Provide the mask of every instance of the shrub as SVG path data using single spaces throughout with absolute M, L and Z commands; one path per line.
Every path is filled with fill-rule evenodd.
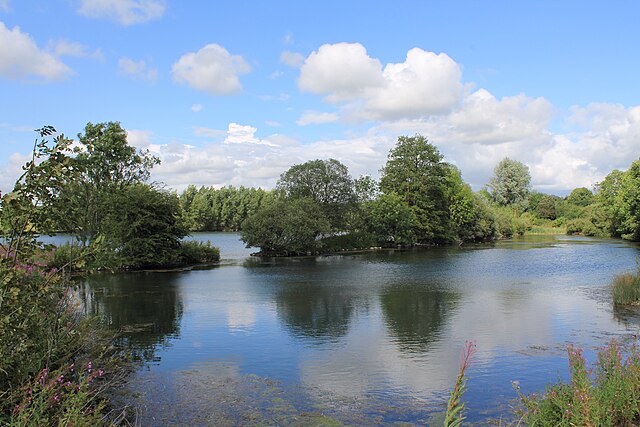
M 220 259 L 220 253 L 219 248 L 212 246 L 211 242 L 184 241 L 180 243 L 179 254 L 179 259 L 183 265 L 188 265 L 209 263 L 218 262 Z
M 624 273 L 619 275 L 615 276 L 613 283 L 613 296 L 614 304 L 631 304 L 640 302 L 640 274 Z
M 623 350 L 614 339 L 604 348 L 599 351 L 595 369 L 588 369 L 581 350 L 572 346 L 568 347 L 569 364 L 571 379 L 569 383 L 561 383 L 548 387 L 543 395 L 524 396 L 519 390 L 518 386 L 514 385 L 519 395 L 523 407 L 519 411 L 524 425 L 539 426 L 627 426 L 636 425 L 640 415 L 640 355 L 635 344 L 629 348 L 626 359 L 622 356 Z

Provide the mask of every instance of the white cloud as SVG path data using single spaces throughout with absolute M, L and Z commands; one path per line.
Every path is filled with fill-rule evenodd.
M 127 140 L 129 144 L 137 148 L 142 149 L 148 149 L 152 147 L 151 140 L 153 133 L 147 130 L 138 130 L 132 129 L 127 131 Z
M 228 127 L 227 136 L 224 141 L 225 143 L 230 144 L 258 144 L 270 146 L 277 146 L 277 145 L 267 140 L 261 140 L 255 137 L 255 133 L 257 130 L 257 128 L 251 126 L 245 125 L 240 125 L 236 123 L 230 123 Z
M 339 118 L 336 113 L 323 112 L 313 111 L 305 111 L 302 115 L 296 122 L 298 125 L 303 126 L 313 124 L 322 124 L 336 122 Z
M 144 60 L 136 61 L 125 57 L 119 58 L 118 66 L 119 72 L 133 78 L 150 82 L 155 82 L 158 76 L 158 72 L 156 68 L 150 67 Z
M 60 80 L 68 77 L 74 72 L 53 54 L 41 50 L 27 33 L 23 33 L 17 26 L 10 30 L 5 26 L 3 22 L 0 22 L 0 76 L 10 79 L 17 80 L 23 80 L 34 77 L 38 80 Z
M 13 153 L 8 157 L 8 161 L 0 166 L 0 193 L 5 194 L 13 189 L 16 181 L 23 172 L 22 168 L 26 163 L 27 161 L 31 160 L 31 155 L 17 153 Z
M 328 44 L 322 45 L 318 50 L 311 53 L 302 66 L 298 83 L 301 90 L 317 94 L 324 95 L 329 102 L 340 102 L 364 96 L 367 91 L 373 88 L 381 88 L 384 84 L 382 73 L 382 66 L 379 60 L 369 57 L 365 48 L 360 43 L 339 43 L 334 45 Z
M 280 62 L 291 67 L 295 68 L 299 68 L 303 63 L 305 59 L 303 55 L 299 53 L 295 52 L 287 51 L 283 51 L 280 55 Z
M 10 9 L 9 4 L 10 0 L 0 0 L 0 11 L 8 12 Z
M 191 111 L 197 113 L 203 110 L 204 106 L 201 104 L 196 103 L 191 106 Z
M 53 52 L 57 56 L 62 56 L 83 57 L 95 59 L 100 61 L 104 61 L 104 56 L 101 50 L 97 49 L 91 52 L 88 48 L 80 43 L 62 39 L 60 40 L 53 40 L 48 43 L 48 49 Z
M 77 12 L 84 16 L 91 18 L 105 19 L 117 22 L 124 26 L 142 23 L 161 18 L 164 13 L 165 9 L 165 2 L 161 0 L 81 0 L 80 7 Z
M 180 83 L 185 83 L 195 89 L 204 91 L 214 95 L 227 95 L 240 92 L 242 88 L 239 78 L 240 74 L 245 74 L 251 71 L 249 64 L 240 56 L 231 54 L 222 46 L 215 44 L 209 44 L 198 51 L 185 54 L 173 65 L 172 72 L 174 79 Z
M 409 50 L 404 63 L 389 63 L 383 69 L 380 61 L 369 56 L 365 48 L 357 43 L 339 43 L 333 45 L 325 44 L 306 58 L 301 68 L 298 84 L 301 90 L 325 96 L 327 102 L 342 105 L 346 114 L 358 119 L 391 120 L 410 117 L 423 117 L 439 114 L 446 114 L 456 107 L 463 95 L 463 86 L 461 82 L 461 70 L 457 63 L 444 53 L 437 54 L 417 48 Z
M 265 124 L 271 127 L 280 127 L 281 125 L 282 124 L 276 121 L 265 121 Z

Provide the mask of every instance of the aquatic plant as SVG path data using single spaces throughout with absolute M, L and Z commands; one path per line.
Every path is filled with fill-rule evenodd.
M 612 287 L 612 289 L 614 304 L 626 305 L 627 304 L 632 304 L 640 302 L 640 271 L 637 273 L 625 273 L 615 276 Z

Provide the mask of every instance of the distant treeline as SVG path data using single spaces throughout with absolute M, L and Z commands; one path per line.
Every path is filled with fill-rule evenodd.
M 198 189 L 193 185 L 189 185 L 180 196 L 180 201 L 183 211 L 185 221 L 190 231 L 241 231 L 243 221 L 254 214 L 269 200 L 273 198 L 273 193 L 261 189 L 229 186 L 218 189 L 203 186 Z
M 531 190 L 529 168 L 520 162 L 505 157 L 495 168 L 493 177 L 484 189 L 474 193 L 462 179 L 458 169 L 445 161 L 437 148 L 421 135 L 411 137 L 401 136 L 381 171 L 381 178 L 377 182 L 367 175 L 353 180 L 346 166 L 334 159 L 310 161 L 293 166 L 282 174 L 274 190 L 227 187 L 219 188 L 190 186 L 179 196 L 185 222 L 191 231 L 242 231 L 242 237 L 247 245 L 259 247 L 264 255 L 290 255 L 328 252 L 374 246 L 389 246 L 423 244 L 441 244 L 485 241 L 528 233 L 559 233 L 619 237 L 640 241 L 640 161 L 634 162 L 627 172 L 614 171 L 592 190 L 582 187 L 574 189 L 566 198 Z

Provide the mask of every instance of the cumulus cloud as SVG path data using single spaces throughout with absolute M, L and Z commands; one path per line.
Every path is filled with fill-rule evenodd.
M 304 112 L 300 118 L 296 122 L 297 124 L 303 126 L 313 124 L 322 124 L 336 122 L 340 117 L 335 113 L 312 111 L 309 110 Z
M 165 11 L 165 2 L 161 0 L 81 0 L 78 13 L 89 18 L 93 18 L 110 20 L 126 26 L 142 23 L 161 18 Z
M 356 43 L 324 44 L 308 56 L 301 68 L 298 84 L 301 90 L 325 96 L 326 102 L 342 105 L 347 114 L 359 119 L 390 120 L 409 117 L 421 117 L 447 113 L 455 107 L 463 96 L 462 74 L 459 65 L 444 53 L 437 54 L 417 48 L 409 50 L 403 63 L 389 63 L 383 68 L 379 60 L 369 56 L 363 45 Z
M 10 30 L 5 26 L 3 22 L 0 22 L 0 76 L 8 79 L 17 80 L 23 80 L 31 78 L 47 81 L 64 79 L 73 74 L 72 70 L 58 58 L 54 55 L 39 48 L 33 40 L 27 33 L 23 33 L 17 26 Z
M 280 55 L 280 62 L 291 67 L 295 68 L 299 68 L 303 63 L 305 59 L 303 55 L 297 52 L 283 51 Z
M 249 64 L 240 56 L 231 54 L 222 46 L 215 44 L 209 44 L 198 51 L 185 54 L 172 66 L 172 73 L 175 81 L 186 84 L 195 89 L 204 91 L 213 95 L 227 95 L 240 92 L 242 88 L 239 78 L 240 75 L 245 74 L 251 71 Z
M 144 60 L 136 61 L 126 57 L 119 58 L 118 67 L 120 73 L 131 77 L 135 79 L 151 82 L 155 82 L 158 76 L 158 72 L 156 68 L 150 67 Z
M 201 104 L 196 103 L 191 106 L 191 111 L 195 113 L 197 113 L 203 110 L 204 106 Z

